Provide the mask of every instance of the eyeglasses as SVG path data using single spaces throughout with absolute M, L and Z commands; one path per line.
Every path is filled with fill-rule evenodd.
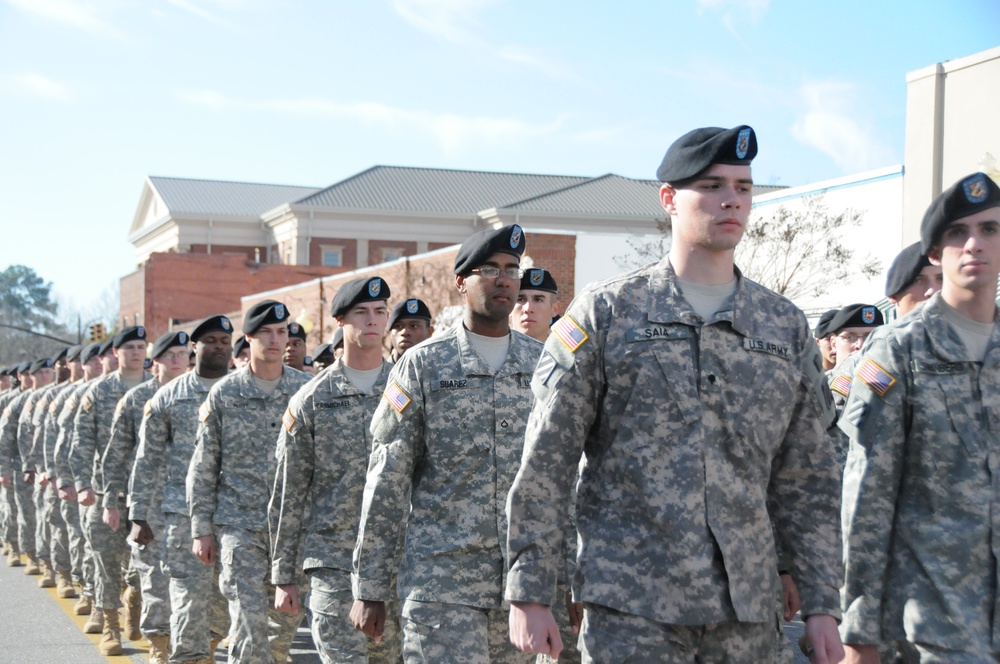
M 470 272 L 478 274 L 484 278 L 491 279 L 495 279 L 499 277 L 501 273 L 510 279 L 521 279 L 525 272 L 519 268 L 506 268 L 502 270 L 500 268 L 487 266 L 471 269 Z
M 860 335 L 848 333 L 849 334 L 838 333 L 840 334 L 835 335 L 844 342 L 849 345 L 853 345 L 859 342 L 865 341 L 867 337 L 870 333 L 866 333 Z

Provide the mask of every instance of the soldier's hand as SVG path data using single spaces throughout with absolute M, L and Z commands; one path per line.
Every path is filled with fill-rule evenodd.
M 133 518 L 131 530 L 129 537 L 132 541 L 139 545 L 145 546 L 154 540 L 154 534 L 147 521 L 134 519 Z
M 213 534 L 194 538 L 192 545 L 192 551 L 197 558 L 207 565 L 214 565 L 216 560 L 216 543 Z
M 811 664 L 836 664 L 842 661 L 846 655 L 839 634 L 836 621 L 832 616 L 822 614 L 815 614 L 807 617 L 805 623 L 805 636 L 810 648 L 809 656 Z M 876 663 L 878 654 L 876 649 Z
M 579 634 L 582 622 L 584 612 L 583 603 L 572 601 L 572 591 L 567 591 L 565 595 L 566 606 L 569 617 L 571 628 L 573 634 Z
M 880 660 L 879 656 L 878 647 L 873 645 L 855 645 L 845 644 L 844 646 L 846 657 L 842 660 L 842 664 L 879 664 Z
M 355 627 L 377 642 L 381 642 L 386 620 L 386 610 L 385 603 L 381 601 L 355 600 L 350 615 L 350 619 Z
M 35 482 L 35 472 L 25 472 L 23 475 L 24 482 L 28 485 L 33 485 Z
M 58 489 L 58 494 L 61 499 L 67 502 L 73 502 L 77 500 L 77 494 L 75 490 L 75 487 L 71 485 L 66 486 Z
M 80 505 L 87 507 L 94 504 L 96 501 L 96 494 L 91 487 L 88 487 L 78 492 L 77 496 L 77 500 Z
M 792 620 L 800 607 L 800 600 L 796 585 L 790 574 L 782 573 L 780 579 L 782 584 L 783 596 L 784 619 L 788 621 Z
M 293 615 L 298 615 L 301 609 L 298 588 L 296 584 L 279 584 L 275 586 L 275 595 L 274 608 L 279 611 Z
M 556 659 L 563 647 L 556 622 L 550 608 L 546 605 L 526 602 L 513 602 L 510 609 L 509 620 L 509 630 L 510 640 L 513 645 L 523 651 L 529 653 L 546 654 Z
M 113 531 L 117 531 L 120 524 L 120 514 L 118 508 L 104 508 L 102 518 L 103 522 L 110 527 Z
M 0 486 L 2 486 L 7 487 L 11 485 L 11 479 L 9 476 L 5 475 L 0 475 Z
M 37 474 L 37 482 L 39 486 L 44 487 L 48 484 L 48 477 L 46 472 L 42 472 Z

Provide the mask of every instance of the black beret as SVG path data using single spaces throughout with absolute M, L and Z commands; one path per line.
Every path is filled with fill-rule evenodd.
M 288 327 L 289 331 L 289 337 L 295 337 L 305 341 L 307 336 L 305 331 L 299 323 L 295 322 L 290 322 Z
M 391 329 L 400 319 L 423 319 L 429 321 L 433 318 L 428 306 L 421 300 L 416 298 L 410 298 L 397 304 L 393 309 L 389 317 L 388 328 Z
M 338 348 L 342 348 L 344 344 L 344 335 L 343 328 L 338 327 L 334 332 L 332 339 L 330 343 L 332 349 L 335 350 Z
M 229 334 L 233 334 L 233 327 L 229 318 L 223 315 L 214 315 L 205 319 L 197 325 L 190 335 L 191 342 L 197 342 L 203 336 L 211 332 L 216 332 L 220 331 Z
M 66 347 L 52 359 L 54 363 L 57 363 L 66 360 L 68 353 L 72 347 Z
M 80 361 L 80 356 L 85 347 L 84 345 L 76 345 L 69 348 L 67 352 L 66 358 L 65 358 L 67 362 Z
M 348 312 L 355 305 L 363 302 L 380 301 L 388 300 L 391 294 L 389 286 L 380 276 L 356 279 L 343 284 L 334 298 L 331 308 L 331 312 L 334 317 L 341 316 Z
M 101 347 L 101 343 L 93 343 L 83 347 L 80 353 L 80 362 L 85 363 L 97 356 Z
M 537 290 L 558 293 L 557 284 L 551 273 L 544 269 L 540 268 L 530 268 L 525 271 L 520 283 L 520 290 Z
M 189 336 L 186 331 L 182 331 L 168 332 L 160 336 L 154 343 L 149 357 L 154 360 L 158 358 L 170 348 L 176 346 L 182 346 L 187 347 L 190 340 Z
M 125 328 L 113 337 L 113 343 L 112 347 L 116 349 L 129 342 L 135 340 L 146 341 L 146 332 L 143 326 L 130 326 Z
M 97 354 L 99 356 L 103 356 L 110 352 L 112 348 L 115 337 L 110 337 L 100 344 Z
M 313 360 L 316 362 L 320 362 L 326 364 L 332 363 L 333 359 L 333 346 L 327 342 L 316 347 L 313 352 Z
M 252 334 L 264 325 L 279 323 L 288 320 L 289 314 L 286 306 L 282 303 L 272 300 L 265 300 L 254 305 L 250 308 L 245 316 L 243 323 L 242 330 L 244 334 Z
M 831 309 L 822 314 L 819 319 L 814 332 L 814 338 L 819 339 L 828 336 L 830 332 L 829 328 L 829 324 L 840 310 L 838 309 Z
M 16 370 L 18 374 L 27 374 L 33 362 L 29 360 L 20 363 L 17 367 Z
M 952 222 L 990 208 L 1000 206 L 1000 187 L 989 177 L 981 172 L 966 176 L 935 198 L 924 215 L 921 226 L 921 243 L 924 254 L 928 253 L 940 237 L 945 227 Z
M 916 279 L 923 268 L 929 266 L 930 262 L 926 255 L 922 253 L 921 243 L 917 242 L 903 249 L 895 258 L 887 273 L 885 291 L 887 297 L 894 296 L 910 286 Z
M 232 350 L 232 354 L 234 358 L 239 356 L 243 351 L 249 349 L 249 342 L 245 336 L 241 336 L 235 343 Z
M 749 165 L 757 153 L 757 141 L 753 129 L 745 124 L 731 129 L 715 127 L 700 128 L 689 132 L 678 139 L 669 147 L 657 171 L 657 177 L 662 182 L 680 182 L 692 178 L 714 164 Z
M 456 256 L 454 270 L 454 274 L 462 274 L 482 265 L 486 261 L 495 253 L 505 253 L 520 258 L 525 251 L 525 239 L 523 231 L 519 225 L 509 225 L 498 229 L 486 229 L 471 236 L 463 242 Z
M 875 305 L 859 304 L 852 304 L 841 309 L 826 327 L 830 333 L 835 333 L 846 327 L 876 327 L 884 324 L 884 319 L 880 310 Z
M 31 363 L 27 373 L 33 374 L 40 370 L 44 368 L 52 368 L 54 363 L 51 358 L 41 358 L 43 359 L 38 359 Z

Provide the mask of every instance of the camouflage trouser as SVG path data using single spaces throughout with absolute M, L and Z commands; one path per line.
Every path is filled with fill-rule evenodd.
M 270 664 L 274 662 L 282 663 L 286 661 L 295 633 L 304 613 L 293 616 L 274 609 L 274 586 L 269 582 L 270 572 L 269 539 L 268 531 L 254 531 L 226 526 L 218 526 L 217 533 L 221 566 L 220 589 L 228 601 L 231 621 L 229 661 L 244 664 Z
M 406 664 L 436 664 L 443 663 L 468 664 L 520 664 L 531 662 L 536 656 L 520 652 L 509 641 L 508 608 L 486 609 L 461 605 L 430 602 L 420 602 L 407 599 L 403 603 L 400 621 L 403 637 L 403 659 Z
M 228 636 L 230 622 L 227 602 L 219 590 L 219 565 L 205 565 L 192 552 L 192 544 L 190 518 L 186 514 L 166 513 L 164 530 L 154 529 L 154 536 L 165 543 L 164 571 L 169 577 L 171 656 L 172 661 L 183 662 L 208 658 L 210 653 L 210 642 Z
M 41 486 L 36 483 L 32 485 L 32 499 L 35 509 L 35 549 L 40 561 L 44 561 L 48 563 L 50 556 L 50 529 L 48 515 L 48 504 L 46 500 L 47 486 Z
M 14 545 L 16 549 L 17 542 L 16 523 L 16 514 L 17 510 L 15 502 L 13 487 L 0 485 L 0 541 Z
M 342 662 L 369 662 L 373 664 L 397 664 L 402 661 L 402 646 L 399 622 L 399 607 L 396 601 L 386 602 L 387 616 L 381 642 L 377 643 L 352 626 L 350 612 L 354 602 L 349 571 L 326 568 L 309 569 L 310 585 L 309 606 L 312 619 L 311 630 L 315 645 L 324 664 L 332 664 Z
M 60 510 L 67 527 L 69 547 L 73 578 L 76 583 L 80 584 L 83 596 L 94 597 L 94 573 L 93 554 L 84 529 L 82 525 L 85 518 L 86 508 L 80 505 L 75 500 L 71 502 L 60 501 Z
M 666 624 L 592 604 L 587 604 L 581 631 L 582 661 L 586 663 L 607 664 L 635 663 L 690 664 L 696 662 L 708 664 L 756 664 L 772 661 L 774 651 L 776 623 L 747 623 L 729 622 L 694 626 Z
M 70 556 L 67 526 L 62 510 L 61 502 L 53 485 L 51 482 L 45 487 L 44 496 L 46 507 L 45 511 L 49 528 L 49 558 L 52 568 L 57 572 L 69 574 L 72 570 L 72 562 Z
M 573 634 L 566 602 L 567 587 L 561 575 L 557 581 L 555 602 L 551 609 L 558 626 L 563 647 L 557 660 L 548 655 L 537 655 L 536 664 L 553 664 L 558 661 L 559 664 L 578 664 L 581 660 L 581 654 L 577 646 L 579 635 Z
M 127 529 L 124 519 L 116 532 L 103 522 L 102 496 L 98 494 L 97 502 L 87 508 L 85 528 L 93 551 L 95 590 L 95 606 L 100 609 L 117 609 L 121 607 L 122 575 L 122 565 L 128 558 Z M 124 504 L 119 504 L 119 512 L 125 514 Z
M 171 608 L 169 596 L 169 584 L 167 575 L 160 569 L 165 553 L 164 539 L 160 537 L 141 548 L 131 547 L 131 565 L 139 574 L 141 593 L 141 605 L 140 630 L 145 637 L 170 634 L 170 624 Z M 162 512 L 151 510 L 147 516 L 148 522 L 154 533 L 162 533 L 164 528 L 164 518 Z
M 20 473 L 14 473 L 13 484 L 15 497 L 17 526 L 17 537 L 20 552 L 35 558 L 36 552 L 36 543 L 35 531 L 36 527 L 35 510 L 33 499 L 33 485 L 27 484 Z
M 976 654 L 945 649 L 927 644 L 908 642 L 904 641 L 897 644 L 899 652 L 901 656 L 900 660 L 906 664 L 983 664 L 991 662 L 995 663 L 1000 662 L 1000 653 L 984 654 Z M 882 664 L 886 663 L 886 659 L 881 659 Z

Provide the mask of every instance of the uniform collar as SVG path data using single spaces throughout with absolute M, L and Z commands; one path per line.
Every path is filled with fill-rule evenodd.
M 717 312 L 710 321 L 702 321 L 684 297 L 678 285 L 676 274 L 666 255 L 652 270 L 649 276 L 649 296 L 647 308 L 647 315 L 650 322 L 664 324 L 681 324 L 696 327 L 721 321 L 728 321 L 734 330 L 744 336 L 751 336 L 755 326 L 752 313 L 755 309 L 756 294 L 735 264 L 734 271 L 737 282 L 736 290 L 732 298 L 733 306 L 729 309 Z
M 472 347 L 469 334 L 461 320 L 455 324 L 456 336 L 458 341 L 460 361 L 464 375 L 470 376 L 498 376 L 532 372 L 537 361 L 538 354 L 537 349 L 532 357 L 531 342 L 523 335 L 512 330 L 510 332 L 510 342 L 508 352 L 503 364 L 495 374 L 482 357 Z
M 951 362 L 968 362 L 979 361 L 979 358 L 971 358 L 968 352 L 954 328 L 948 321 L 948 312 L 939 292 L 937 292 L 919 308 L 918 314 L 924 323 L 927 336 L 927 342 L 934 355 Z M 1000 327 L 996 323 L 998 314 L 995 314 L 993 329 L 988 348 L 987 354 L 994 348 L 1000 345 Z

